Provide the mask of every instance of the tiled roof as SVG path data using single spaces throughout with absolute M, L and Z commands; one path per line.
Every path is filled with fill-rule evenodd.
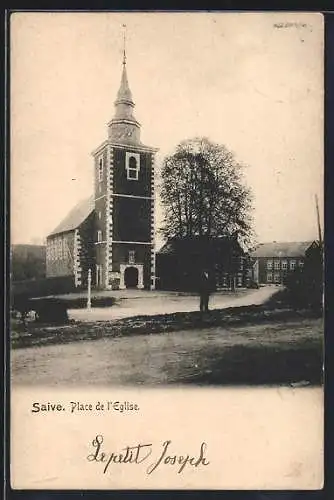
M 83 200 L 76 205 L 60 223 L 48 236 L 57 234 L 68 231 L 74 230 L 79 227 L 92 212 L 94 209 L 94 197 L 92 196 L 87 199 Z
M 306 242 L 279 242 L 263 243 L 258 246 L 251 254 L 252 257 L 299 257 L 304 256 L 307 249 L 312 245 L 313 241 L 308 241 Z
M 235 239 L 226 237 L 208 239 L 206 240 L 202 240 L 197 237 L 192 237 L 188 238 L 176 238 L 168 240 L 160 249 L 157 253 L 161 255 L 179 255 L 180 252 L 196 253 L 200 253 L 204 250 L 210 248 L 212 249 L 229 250 L 233 244 L 234 245 L 239 246 L 238 242 Z

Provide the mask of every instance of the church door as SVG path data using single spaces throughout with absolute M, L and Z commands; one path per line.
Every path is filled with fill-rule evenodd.
M 124 280 L 126 288 L 133 288 L 137 287 L 138 283 L 138 269 L 134 267 L 128 267 L 125 269 L 124 276 Z

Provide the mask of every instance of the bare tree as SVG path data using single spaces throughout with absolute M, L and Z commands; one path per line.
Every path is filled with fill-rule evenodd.
M 245 184 L 243 178 L 243 165 L 237 162 L 232 152 L 222 145 L 211 142 L 206 138 L 194 138 L 180 143 L 173 154 L 165 158 L 162 169 L 161 201 L 165 211 L 162 232 L 165 237 L 170 238 L 177 237 L 181 238 L 198 236 L 209 237 L 230 236 L 237 237 L 247 245 L 251 243 L 253 238 L 251 214 L 252 210 L 252 199 L 250 190 Z

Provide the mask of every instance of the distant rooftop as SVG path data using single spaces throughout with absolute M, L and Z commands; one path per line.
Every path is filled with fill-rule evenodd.
M 74 230 L 80 226 L 92 212 L 94 209 L 94 197 L 90 195 L 90 197 L 86 199 L 79 202 L 68 214 L 62 221 L 48 236 L 50 236 L 68 231 Z
M 207 243 L 213 248 L 220 248 L 221 250 L 230 249 L 232 244 L 239 244 L 235 238 L 224 237 L 212 238 L 202 240 L 198 237 L 190 237 L 188 238 L 172 238 L 170 239 L 162 245 L 157 253 L 161 255 L 177 255 L 181 252 L 185 251 L 198 253 L 207 248 Z
M 250 254 L 254 257 L 299 257 L 304 256 L 307 249 L 312 245 L 313 241 L 309 241 L 305 242 L 277 242 L 263 243 L 258 245 L 258 247 Z

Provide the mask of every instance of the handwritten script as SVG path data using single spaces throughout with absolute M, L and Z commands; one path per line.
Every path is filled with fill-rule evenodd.
M 178 474 L 183 472 L 185 468 L 191 466 L 196 468 L 200 466 L 208 466 L 210 463 L 205 456 L 207 449 L 207 445 L 204 441 L 199 446 L 198 454 L 194 456 L 187 453 L 179 454 L 175 454 L 172 449 L 173 445 L 171 440 L 166 440 L 159 446 L 157 450 L 154 448 L 152 443 L 140 443 L 133 445 L 127 445 L 123 448 L 117 451 L 105 451 L 103 445 L 104 439 L 103 435 L 98 435 L 91 441 L 94 451 L 86 457 L 89 462 L 98 462 L 102 464 L 102 470 L 105 475 L 111 466 L 115 464 L 138 464 L 147 462 L 146 473 L 151 474 L 160 467 L 165 465 L 174 466 Z
M 274 28 L 282 29 L 283 28 L 310 28 L 310 25 L 300 22 L 278 22 L 280 23 L 275 23 L 273 24 Z M 312 32 L 312 29 L 311 30 Z

